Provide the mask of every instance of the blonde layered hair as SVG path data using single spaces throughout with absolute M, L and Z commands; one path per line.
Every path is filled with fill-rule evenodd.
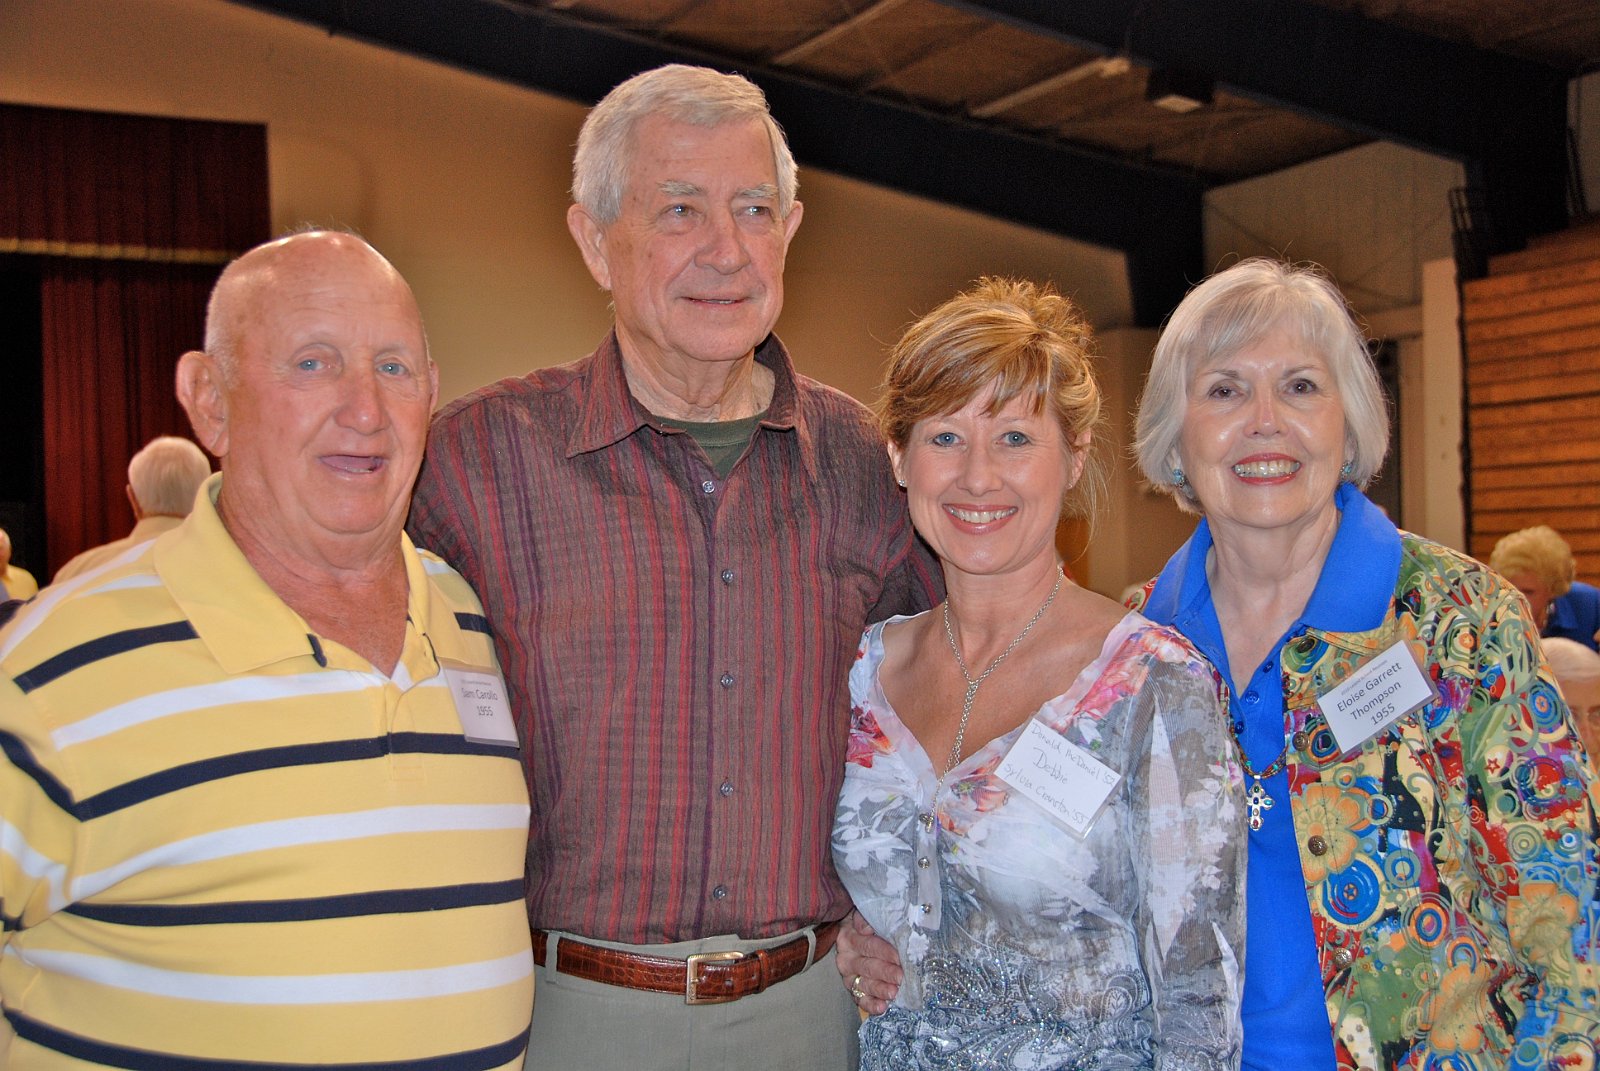
M 1576 576 L 1576 563 L 1569 544 L 1552 528 L 1546 525 L 1538 525 L 1509 533 L 1496 543 L 1489 557 L 1489 566 L 1504 577 L 1516 573 L 1527 573 L 1540 580 L 1553 600 L 1568 593 Z
M 875 412 L 885 440 L 904 451 L 918 421 L 957 412 L 993 385 L 987 413 L 998 413 L 1015 399 L 1027 399 L 1035 413 L 1048 412 L 1060 427 L 1065 448 L 1083 460 L 1082 473 L 1063 501 L 1064 514 L 1091 516 L 1103 496 L 1104 473 L 1094 442 L 1101 421 L 1102 397 L 1092 369 L 1094 341 L 1091 328 L 1079 307 L 1047 285 L 1006 278 L 986 277 L 916 321 L 893 348 Z M 1090 445 L 1080 451 L 1072 447 L 1087 431 Z

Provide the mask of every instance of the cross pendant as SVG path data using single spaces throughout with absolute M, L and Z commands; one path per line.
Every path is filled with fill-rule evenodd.
M 1263 823 L 1261 812 L 1273 806 L 1273 800 L 1262 784 L 1260 778 L 1256 777 L 1246 794 L 1246 801 L 1249 812 L 1248 824 L 1251 830 L 1259 832 Z

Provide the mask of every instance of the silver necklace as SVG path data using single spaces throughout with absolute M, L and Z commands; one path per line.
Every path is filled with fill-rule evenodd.
M 943 625 L 948 644 L 957 661 L 959 669 L 967 685 L 957 734 L 949 755 L 941 780 L 960 762 L 972 707 L 979 687 L 1006 659 L 1032 630 L 1052 604 L 1064 580 L 1064 573 L 1058 565 L 1057 577 L 1047 598 L 1021 631 L 981 674 L 974 678 L 969 672 L 951 628 L 948 597 L 942 606 Z

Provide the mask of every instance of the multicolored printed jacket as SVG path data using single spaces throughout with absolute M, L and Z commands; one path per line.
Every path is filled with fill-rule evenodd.
M 1334 633 L 1305 629 L 1284 644 L 1282 658 L 1291 806 L 1340 1069 L 1552 1069 L 1590 1071 L 1600 1065 L 1597 963 L 1600 959 L 1600 865 L 1597 848 L 1600 789 L 1540 650 L 1522 598 L 1504 579 L 1470 558 L 1408 533 L 1399 533 L 1403 552 L 1393 602 L 1383 625 L 1370 632 Z M 1403 638 L 1424 668 L 1438 697 L 1343 756 L 1315 701 L 1363 663 Z M 1154 580 L 1133 600 L 1137 609 L 1149 596 Z

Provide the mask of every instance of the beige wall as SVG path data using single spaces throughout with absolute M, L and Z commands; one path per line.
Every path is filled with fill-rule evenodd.
M 1147 489 L 1132 460 L 1133 418 L 1158 331 L 1125 327 L 1100 333 L 1102 361 L 1100 371 L 1107 412 L 1108 499 L 1115 505 L 1100 520 L 1090 545 L 1091 587 L 1117 599 L 1128 584 L 1140 583 L 1157 573 L 1193 530 L 1197 518 L 1178 509 L 1169 496 Z
M 1422 264 L 1452 255 L 1449 191 L 1466 183 L 1460 163 L 1391 144 L 1373 143 L 1319 160 L 1209 191 L 1205 204 L 1205 245 L 1208 264 L 1215 269 L 1247 255 L 1273 255 L 1322 264 L 1338 282 L 1353 306 L 1364 315 L 1421 304 Z
M 591 350 L 610 323 L 605 296 L 592 284 L 564 228 L 571 151 L 583 106 L 328 34 L 322 30 L 216 0 L 4 0 L 0 16 L 0 101 L 267 123 L 273 223 L 279 230 L 305 220 L 354 226 L 390 256 L 417 289 L 448 398 L 494 379 L 581 356 Z M 1079 297 L 1097 324 L 1127 323 L 1131 309 L 1122 255 L 812 170 L 801 165 L 805 220 L 791 253 L 786 311 L 778 327 L 804 371 L 866 398 L 874 391 L 883 349 L 905 323 L 982 273 L 1010 273 L 1050 279 Z

